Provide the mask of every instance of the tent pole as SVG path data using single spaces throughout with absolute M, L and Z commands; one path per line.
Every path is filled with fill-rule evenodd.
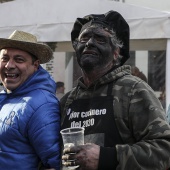
M 166 54 L 166 112 L 168 108 L 168 107 L 170 104 L 170 39 L 167 39 L 167 43 Z

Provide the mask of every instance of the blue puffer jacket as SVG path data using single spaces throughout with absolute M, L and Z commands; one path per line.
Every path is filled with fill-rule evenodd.
M 34 73 L 26 82 L 9 94 L 4 91 L 0 92 L 0 170 L 38 170 L 38 163 L 41 161 L 46 168 L 51 168 L 60 169 L 60 133 L 59 135 L 60 127 L 60 122 L 59 105 L 58 101 L 55 96 L 55 92 L 56 88 L 55 82 L 51 79 L 50 75 L 40 66 L 37 72 Z

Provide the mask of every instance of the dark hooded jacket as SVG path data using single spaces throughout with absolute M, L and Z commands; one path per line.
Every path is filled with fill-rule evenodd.
M 121 66 L 98 79 L 93 85 L 88 88 L 83 84 L 82 78 L 79 79 L 78 84 L 71 92 L 61 99 L 62 113 L 62 129 L 71 126 L 84 126 L 85 130 L 85 137 L 93 136 L 97 134 L 97 129 L 102 126 L 100 134 L 104 132 L 104 138 L 106 138 L 105 132 L 102 129 L 106 129 L 108 126 L 112 127 L 106 130 L 109 131 L 110 136 L 104 141 L 110 145 L 103 143 L 100 145 L 102 137 L 98 138 L 95 142 L 101 146 L 99 162 L 99 166 L 98 169 L 134 170 L 166 170 L 170 165 L 170 127 L 165 118 L 166 117 L 163 109 L 153 90 L 149 86 L 148 84 L 137 77 L 131 75 L 130 66 Z M 109 111 L 102 109 L 102 105 L 106 106 L 108 100 L 99 101 L 101 97 L 104 97 L 108 95 L 112 97 L 112 103 L 113 107 L 112 111 Z M 93 102 L 86 102 L 92 106 L 92 109 L 82 111 L 82 108 L 90 107 L 85 104 L 81 105 L 79 101 L 88 100 Z M 77 106 L 81 109 L 81 113 L 79 110 L 72 110 L 73 102 L 77 101 Z M 94 104 L 93 99 L 97 102 L 101 102 L 99 106 L 100 109 L 95 108 L 91 105 Z M 103 119 L 107 118 L 106 122 L 102 124 L 99 122 L 105 120 Z M 94 138 L 90 141 L 88 139 L 84 142 L 90 142 L 94 142 Z M 111 84 L 111 93 L 108 93 L 108 89 Z M 95 125 L 97 118 L 99 125 Z M 114 129 L 111 123 L 115 124 L 116 126 Z M 115 142 L 112 146 L 109 141 Z M 111 115 L 110 118 L 105 115 Z M 116 127 L 118 131 L 115 131 Z M 117 138 L 121 138 L 118 141 Z

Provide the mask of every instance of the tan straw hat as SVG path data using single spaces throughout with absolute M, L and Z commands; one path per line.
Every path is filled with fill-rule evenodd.
M 51 60 L 53 55 L 53 53 L 51 49 L 48 45 L 40 43 L 37 42 L 37 37 L 29 33 L 21 31 L 15 30 L 9 37 L 8 39 L 0 38 L 0 50 L 4 48 L 16 48 L 30 53 L 37 57 L 40 61 L 41 64 L 45 63 Z

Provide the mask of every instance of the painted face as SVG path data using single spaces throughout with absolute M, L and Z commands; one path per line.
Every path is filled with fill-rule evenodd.
M 40 60 L 37 60 L 33 62 L 32 60 L 32 56 L 28 53 L 24 51 L 17 49 L 9 48 L 5 48 L 7 49 L 2 49 L 0 52 L 0 79 L 4 87 L 8 90 L 13 90 L 15 89 L 22 84 L 38 69 L 39 61 Z
M 79 35 L 78 39 L 78 43 L 76 49 L 77 60 L 80 66 L 81 67 L 89 71 L 97 67 L 100 67 L 102 70 L 102 67 L 104 67 L 108 65 L 108 63 L 113 62 L 114 56 L 114 49 L 112 44 L 111 43 L 111 34 L 103 29 L 104 28 L 96 27 L 88 27 Z

